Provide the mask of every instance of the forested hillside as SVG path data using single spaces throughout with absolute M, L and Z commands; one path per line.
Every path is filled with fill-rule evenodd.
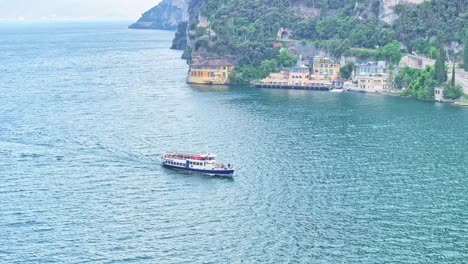
M 385 46 L 389 50 L 402 43 L 406 51 L 415 51 L 431 56 L 435 56 L 436 47 L 441 43 L 462 42 L 468 22 L 468 0 L 457 0 L 451 1 L 437 0 L 427 1 L 419 5 L 409 3 L 396 5 L 394 9 L 399 17 L 390 25 L 378 19 L 382 9 L 383 0 L 305 0 L 299 1 L 282 0 L 204 0 L 199 15 L 208 21 L 201 22 L 197 19 L 189 23 L 190 52 L 205 51 L 223 56 L 234 55 L 239 69 L 238 73 L 243 75 L 238 81 L 261 77 L 269 71 L 262 69 L 262 62 L 267 61 L 272 71 L 281 67 L 276 59 L 280 50 L 273 47 L 273 43 L 278 40 L 278 29 L 287 28 L 292 30 L 292 38 L 296 41 L 304 43 L 312 43 L 317 47 L 327 50 L 331 56 L 351 55 L 367 57 L 376 57 L 390 61 L 395 55 L 385 53 Z
M 461 43 L 463 42 L 465 31 L 468 27 L 468 0 L 431 0 L 423 3 L 417 6 L 405 5 L 400 5 L 396 6 L 395 11 L 399 16 L 393 25 L 393 29 L 396 34 L 396 38 L 410 48 L 414 48 L 421 52 L 429 55 L 431 46 L 439 42 L 447 44 L 453 41 Z

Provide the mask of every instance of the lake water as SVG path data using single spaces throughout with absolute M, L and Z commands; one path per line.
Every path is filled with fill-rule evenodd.
M 169 50 L 173 33 L 160 31 L 132 31 L 126 29 L 127 23 L 0 24 L 0 263 L 368 263 L 467 263 L 468 252 L 468 109 L 395 97 L 350 93 L 337 94 L 317 91 L 265 90 L 246 87 L 208 87 L 186 85 L 185 79 L 188 68 L 179 51 Z M 174 172 L 161 167 L 158 158 L 166 150 L 208 150 L 218 154 L 220 161 L 234 163 L 238 168 L 233 180 Z

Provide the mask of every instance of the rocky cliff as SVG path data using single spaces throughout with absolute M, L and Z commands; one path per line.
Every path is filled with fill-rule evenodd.
M 418 5 L 426 0 L 358 0 L 352 5 L 352 10 L 344 8 L 347 4 L 328 4 L 324 6 L 318 2 L 310 5 L 310 1 L 303 0 L 295 0 L 284 6 L 284 11 L 290 11 L 295 14 L 298 18 L 303 19 L 317 17 L 325 11 L 324 15 L 334 16 L 346 9 L 350 16 L 354 16 L 364 20 L 371 20 L 377 17 L 381 23 L 387 23 L 391 24 L 399 17 L 395 12 L 394 8 L 401 4 L 411 4 Z M 219 37 L 217 33 L 213 31 L 213 27 L 209 26 L 210 20 L 206 18 L 211 16 L 211 19 L 218 19 L 211 15 L 230 4 L 219 4 L 224 1 L 202 0 L 186 0 L 188 6 L 188 18 L 187 22 L 182 23 L 177 30 L 172 48 L 185 50 L 184 58 L 188 58 L 190 53 L 199 50 L 199 47 L 195 45 L 197 41 L 215 38 Z M 266 7 L 257 16 L 259 21 L 263 14 L 273 8 L 282 5 L 280 0 L 277 4 L 259 2 L 256 4 L 252 4 L 252 9 L 258 6 Z M 239 8 L 246 3 L 245 1 L 233 0 L 231 5 Z M 236 10 L 231 10 L 218 18 L 221 19 L 231 18 L 232 14 Z M 225 23 L 218 20 L 216 24 Z M 206 14 L 201 14 L 202 9 Z M 201 35 L 200 31 L 205 31 Z
M 193 43 L 193 37 L 194 31 L 199 25 L 199 18 L 200 10 L 204 0 L 188 0 L 188 13 L 189 15 L 187 21 L 180 23 L 175 34 L 175 35 L 171 49 L 184 50 L 182 58 L 188 60 L 191 58 L 191 54 Z
M 380 0 L 380 10 L 379 19 L 387 23 L 391 23 L 395 21 L 398 17 L 395 12 L 394 10 L 395 6 L 402 4 L 419 4 L 425 1 L 423 0 Z
M 189 17 L 189 4 L 190 0 L 163 0 L 159 4 L 143 14 L 141 18 L 135 23 L 129 26 L 129 28 L 134 29 L 148 29 L 171 30 L 176 30 L 179 23 L 187 21 Z

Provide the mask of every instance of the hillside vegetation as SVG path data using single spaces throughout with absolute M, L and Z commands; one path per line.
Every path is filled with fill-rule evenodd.
M 468 0 L 456 0 L 452 1 L 438 0 L 427 1 L 419 5 L 409 4 L 400 4 L 395 7 L 395 11 L 400 17 L 391 25 L 379 20 L 379 12 L 381 12 L 381 0 L 304 0 L 300 1 L 286 0 L 204 0 L 199 12 L 209 23 L 201 24 L 197 19 L 190 24 L 190 52 L 204 51 L 222 56 L 234 54 L 238 68 L 236 81 L 245 82 L 249 80 L 263 77 L 269 72 L 261 68 L 262 62 L 274 71 L 284 66 L 275 61 L 281 49 L 272 47 L 278 39 L 277 35 L 280 28 L 287 28 L 293 30 L 293 38 L 299 41 L 312 42 L 315 46 L 328 51 L 331 56 L 352 55 L 360 57 L 372 57 L 397 63 L 401 57 L 399 51 L 400 41 L 409 52 L 413 50 L 434 57 L 439 43 L 462 42 L 468 22 Z

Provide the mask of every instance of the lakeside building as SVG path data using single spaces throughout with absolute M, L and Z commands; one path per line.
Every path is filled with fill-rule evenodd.
M 436 87 L 434 90 L 435 101 L 439 102 L 443 102 L 445 101 L 444 94 L 445 89 L 442 87 Z
M 305 84 L 309 79 L 310 75 L 310 72 L 308 67 L 292 67 L 289 73 L 288 84 L 288 85 L 293 86 L 301 86 Z
M 221 85 L 229 83 L 229 75 L 234 69 L 234 65 L 226 60 L 217 59 L 215 60 L 207 60 L 191 63 L 187 81 L 187 82 L 197 84 L 216 84 Z
M 389 91 L 390 89 L 389 75 L 384 73 L 377 73 L 379 74 L 367 75 L 360 75 L 356 77 L 357 82 L 358 84 L 358 88 L 359 88 L 367 92 L 381 93 Z
M 388 69 L 385 61 L 379 61 L 375 62 L 359 62 L 355 64 L 354 77 L 366 75 L 383 74 L 388 74 Z
M 289 71 L 282 71 L 279 73 L 271 73 L 268 77 L 264 78 L 261 82 L 262 84 L 280 86 L 288 86 L 289 84 Z
M 294 67 L 289 70 L 278 73 L 272 73 L 261 81 L 259 85 L 267 86 L 288 87 L 301 87 L 308 88 L 327 89 L 331 87 L 333 81 L 339 79 L 340 67 L 339 62 L 334 62 L 327 58 L 318 56 L 316 57 L 310 58 L 310 67 L 302 65 Z M 340 79 L 336 84 L 342 83 Z M 342 86 L 342 84 L 337 86 Z
M 389 70 L 385 61 L 374 61 L 370 62 L 361 62 L 355 64 L 354 75 L 354 80 L 357 81 L 358 88 L 366 92 L 381 93 L 388 92 L 390 89 L 390 81 Z
M 340 71 L 340 63 L 332 60 L 328 58 L 319 56 L 317 56 L 313 58 L 312 70 L 312 74 L 315 79 L 322 80 L 333 80 L 339 77 Z
M 304 86 L 309 80 L 309 68 L 305 67 L 295 67 L 288 71 L 282 71 L 279 73 L 272 73 L 261 81 L 262 84 L 270 85 L 285 86 Z

